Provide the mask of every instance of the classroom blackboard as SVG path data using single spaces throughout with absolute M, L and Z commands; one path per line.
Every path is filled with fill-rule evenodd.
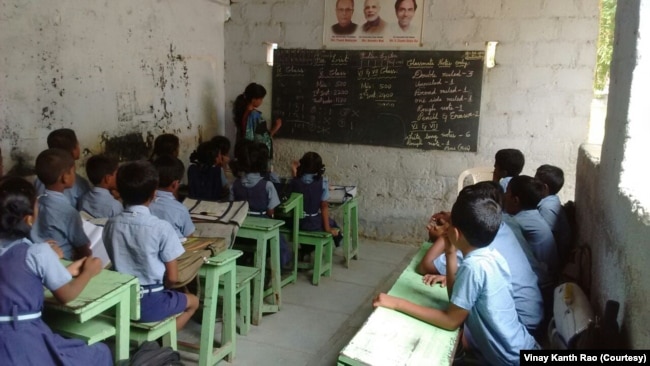
M 480 112 L 480 98 L 484 55 L 484 51 L 377 51 L 343 50 L 276 49 L 274 55 L 272 97 L 273 116 L 282 118 L 283 124 L 276 136 L 304 140 L 410 148 L 473 152 L 477 151 L 477 137 Z

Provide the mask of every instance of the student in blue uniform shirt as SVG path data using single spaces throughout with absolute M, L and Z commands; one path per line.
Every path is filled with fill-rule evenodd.
M 272 182 L 265 178 L 268 174 L 268 160 L 269 153 L 266 144 L 242 140 L 237 144 L 236 151 L 236 160 L 233 164 L 236 173 L 239 177 L 234 182 L 231 188 L 230 201 L 247 201 L 249 205 L 248 215 L 273 218 L 275 213 L 275 208 L 281 204 L 275 187 Z M 281 234 L 280 239 L 280 257 L 281 265 L 285 267 L 291 264 L 293 256 L 290 248 L 285 238 Z
M 70 203 L 68 199 L 63 193 L 65 189 L 73 187 L 76 178 L 74 160 L 68 152 L 60 149 L 49 149 L 40 153 L 36 159 L 35 170 L 40 181 L 44 184 L 45 190 L 39 197 L 38 216 L 31 232 L 33 239 L 42 241 L 52 239 L 58 244 L 64 254 L 64 258 L 68 260 L 91 256 L 90 241 L 84 231 L 80 214 Z
M 230 147 L 230 142 L 225 136 L 216 136 L 212 140 L 201 143 L 197 148 L 190 156 L 190 165 L 187 172 L 188 180 L 188 197 L 199 200 L 219 201 L 227 199 L 229 195 L 229 188 L 224 169 L 228 164 L 229 160 L 228 154 Z
M 311 231 L 323 231 L 331 233 L 334 239 L 335 245 L 339 247 L 343 237 L 340 228 L 333 218 L 329 217 L 329 185 L 327 177 L 323 175 L 325 171 L 325 167 L 319 154 L 315 152 L 306 152 L 299 161 L 292 164 L 292 172 L 293 178 L 291 182 L 291 191 L 303 194 L 303 204 L 305 215 L 300 221 L 300 230 Z
M 80 158 L 80 147 L 75 132 L 72 130 L 67 128 L 63 128 L 52 131 L 48 136 L 47 141 L 48 148 L 56 148 L 64 150 L 70 153 L 75 161 Z M 90 185 L 86 179 L 75 173 L 76 176 L 74 184 L 70 187 L 65 189 L 63 193 L 68 199 L 73 208 L 77 209 L 80 197 L 90 190 Z M 42 195 L 44 193 L 46 188 L 42 181 L 37 178 L 34 182 L 38 195 Z
M 0 263 L 0 363 L 4 365 L 92 365 L 97 366 L 113 364 L 111 353 L 108 347 L 102 343 L 96 343 L 90 346 L 78 339 L 67 339 L 51 331 L 41 318 L 44 295 L 43 286 L 51 291 L 55 298 L 63 304 L 75 299 L 88 283 L 90 279 L 101 271 L 101 261 L 97 258 L 84 258 L 73 263 L 66 269 L 60 262 L 48 243 L 34 243 L 28 239 L 31 225 L 34 219 L 36 202 L 35 190 L 32 184 L 19 177 L 6 177 L 0 181 Z
M 525 159 L 523 154 L 520 150 L 514 149 L 500 149 L 495 155 L 493 178 L 492 180 L 500 184 L 505 193 L 508 183 L 511 178 L 519 175 L 522 171 L 525 163 Z
M 180 238 L 190 236 L 195 230 L 195 226 L 191 219 L 188 209 L 181 203 L 177 200 L 178 190 L 180 186 L 180 181 L 184 173 L 184 165 L 180 160 L 170 155 L 164 155 L 157 158 L 153 164 L 158 172 L 159 176 L 159 186 L 156 191 L 154 199 L 149 207 L 152 214 L 170 223 L 177 233 Z
M 153 201 L 158 181 L 158 173 L 151 163 L 144 161 L 135 161 L 119 167 L 117 175 L 117 188 L 126 208 L 118 215 L 108 220 L 103 232 L 103 238 L 107 252 L 116 271 L 132 275 L 138 278 L 141 288 L 140 322 L 160 321 L 174 314 L 180 314 L 176 319 L 177 329 L 181 329 L 187 322 L 199 306 L 198 298 L 191 294 L 186 294 L 168 289 L 177 282 L 178 276 L 177 258 L 185 251 L 172 225 L 151 214 L 148 206 Z
M 407 300 L 382 293 L 373 300 L 373 306 L 380 306 L 396 310 L 442 328 L 452 330 L 464 325 L 464 329 L 461 337 L 463 348 L 475 354 L 482 363 L 493 365 L 518 365 L 520 360 L 520 350 L 539 349 L 539 346 L 520 320 L 516 310 L 508 265 L 498 251 L 489 245 L 495 238 L 501 225 L 501 208 L 497 202 L 469 191 L 459 194 L 450 215 L 443 213 L 435 216 L 445 240 L 445 254 L 447 258 L 447 282 L 450 301 L 448 308 L 441 310 L 415 304 Z M 463 253 L 464 259 L 461 265 L 457 266 L 456 252 L 457 248 Z
M 499 253 L 505 260 L 509 268 L 514 301 L 521 323 L 525 325 L 529 332 L 535 332 L 543 319 L 543 301 L 538 283 L 538 279 L 529 262 L 526 255 L 514 233 L 506 223 L 502 222 L 493 241 L 488 245 Z M 501 206 L 504 195 L 499 184 L 495 182 L 485 181 L 464 188 L 461 193 L 474 195 L 492 199 Z M 430 274 L 425 274 L 424 281 L 429 284 L 446 283 L 446 255 L 442 253 L 433 263 L 437 271 Z M 457 250 L 457 260 L 459 264 L 463 261 L 463 253 Z M 444 238 L 440 237 L 443 241 L 443 250 L 444 252 Z
M 537 208 L 541 215 L 550 226 L 557 244 L 561 263 L 567 260 L 571 244 L 571 230 L 567 216 L 559 197 L 557 194 L 563 186 L 564 182 L 564 175 L 562 170 L 558 167 L 550 165 L 542 165 L 536 171 L 535 178 L 544 183 L 545 187 L 544 196 L 540 201 Z
M 107 218 L 112 217 L 118 214 L 122 211 L 122 204 L 114 198 L 111 191 L 116 190 L 116 183 L 115 179 L 118 166 L 117 160 L 105 155 L 94 155 L 87 160 L 86 167 L 86 172 L 89 179 L 93 185 L 92 189 L 82 196 L 79 202 L 79 210 L 84 211 L 96 218 Z

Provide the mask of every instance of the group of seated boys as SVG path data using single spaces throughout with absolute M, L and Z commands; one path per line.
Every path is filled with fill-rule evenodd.
M 560 266 L 565 259 L 570 243 L 570 229 L 568 220 L 557 194 L 564 184 L 563 171 L 555 166 L 543 165 L 538 168 L 534 177 L 521 175 L 525 161 L 522 153 L 515 149 L 503 149 L 496 153 L 492 181 L 480 182 L 462 189 L 450 212 L 440 212 L 433 215 L 427 226 L 429 238 L 433 243 L 417 267 L 417 271 L 422 274 L 424 283 L 431 285 L 438 283 L 447 287 L 450 299 L 449 307 L 444 311 L 425 307 L 383 293 L 375 298 L 373 304 L 398 310 L 440 327 L 452 330 L 462 326 L 461 350 L 456 352 L 456 358 L 461 364 L 464 357 L 482 364 L 503 365 L 519 364 L 519 350 L 540 349 L 535 337 L 543 333 L 543 324 L 549 318 L 554 288 L 559 277 Z

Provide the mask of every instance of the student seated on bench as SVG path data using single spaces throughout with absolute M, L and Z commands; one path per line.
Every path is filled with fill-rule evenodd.
M 501 208 L 494 200 L 469 192 L 462 191 L 453 207 L 450 215 L 444 213 L 438 214 L 435 218 L 439 226 L 443 226 L 440 231 L 445 239 L 445 254 L 447 258 L 447 280 L 450 303 L 447 309 L 442 310 L 421 306 L 404 299 L 381 293 L 373 300 L 373 307 L 381 306 L 399 311 L 441 328 L 452 330 L 464 325 L 462 344 L 465 349 L 472 351 L 485 363 L 497 365 L 518 365 L 520 360 L 519 351 L 526 349 L 538 349 L 539 346 L 520 321 L 515 306 L 508 267 L 503 257 L 494 249 L 488 246 L 495 238 L 502 223 Z M 464 262 L 457 268 L 456 248 L 463 252 Z
M 200 305 L 197 296 L 166 289 L 177 281 L 178 272 L 176 259 L 185 251 L 179 238 L 171 224 L 152 215 L 148 207 L 154 197 L 158 181 L 158 173 L 152 164 L 146 161 L 135 161 L 121 166 L 117 173 L 117 188 L 125 207 L 122 213 L 109 219 L 103 231 L 103 238 L 107 252 L 116 271 L 136 276 L 141 284 L 141 310 L 139 322 L 153 322 L 162 320 L 172 315 L 180 313 L 176 320 L 177 329 L 181 329 Z
M 535 332 L 543 319 L 543 306 L 542 295 L 538 283 L 538 279 L 517 237 L 506 223 L 502 222 L 495 238 L 490 244 L 491 248 L 495 249 L 505 260 L 510 270 L 513 295 L 517 312 L 521 321 L 526 327 L 529 332 Z M 492 199 L 502 206 L 504 195 L 499 184 L 491 181 L 484 181 L 464 188 L 462 192 Z M 444 287 L 446 279 L 446 259 L 443 252 L 433 263 L 420 263 L 420 268 L 427 264 L 427 268 L 432 266 L 435 270 L 423 273 L 427 284 L 441 283 Z M 457 251 L 458 264 L 462 263 L 463 257 L 461 252 Z M 439 238 L 442 243 L 442 249 L 444 252 L 444 238 Z M 425 256 L 426 258 L 432 250 L 429 250 Z M 438 228 L 434 224 L 434 231 Z M 523 246 L 527 245 L 524 241 Z
M 0 181 L 0 273 L 0 364 L 27 365 L 90 365 L 97 366 L 113 364 L 110 350 L 104 343 L 98 343 L 88 346 L 82 340 L 65 338 L 53 332 L 41 319 L 41 311 L 44 297 L 43 286 L 49 289 L 57 300 L 64 303 L 74 300 L 88 283 L 90 279 L 101 271 L 101 262 L 98 258 L 86 257 L 73 263 L 66 269 L 48 243 L 32 243 L 29 238 L 30 227 L 34 220 L 36 201 L 36 192 L 32 184 L 19 177 L 6 177 Z

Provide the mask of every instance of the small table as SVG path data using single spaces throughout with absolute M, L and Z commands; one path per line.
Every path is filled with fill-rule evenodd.
M 129 359 L 129 341 L 130 323 L 131 317 L 139 317 L 139 301 L 131 301 L 139 297 L 139 284 L 136 277 L 108 270 L 102 270 L 98 275 L 92 278 L 84 289 L 75 300 L 62 304 L 57 301 L 49 290 L 45 290 L 44 309 L 51 310 L 72 314 L 80 323 L 84 323 L 111 308 L 115 308 L 115 361 Z M 66 261 L 62 261 L 66 265 L 70 263 Z
M 281 278 L 279 228 L 284 225 L 284 221 L 252 216 L 247 216 L 237 233 L 237 237 L 242 238 L 254 239 L 256 242 L 256 249 L 254 257 L 254 267 L 260 268 L 260 276 L 256 277 L 253 288 L 253 299 L 252 324 L 259 325 L 263 313 L 276 312 L 280 310 L 281 304 Z M 269 293 L 272 297 L 273 304 L 267 304 L 263 302 L 264 292 L 264 282 L 266 262 L 266 252 L 267 242 L 269 243 L 271 254 L 271 288 Z
M 234 359 L 236 351 L 236 307 L 235 292 L 236 258 L 242 255 L 242 251 L 228 249 L 209 259 L 199 270 L 199 275 L 205 282 L 202 298 L 203 304 L 200 344 L 190 344 L 178 341 L 179 348 L 199 354 L 199 366 L 214 365 L 225 357 L 230 363 Z M 220 347 L 214 347 L 214 335 L 217 312 L 217 306 L 219 283 L 222 276 L 224 285 L 223 306 L 223 322 L 221 343 Z
M 292 225 L 291 229 L 293 256 L 294 261 L 292 273 L 281 280 L 281 286 L 283 287 L 289 283 L 295 283 L 297 279 L 298 257 L 299 230 L 300 224 L 300 219 L 304 216 L 303 205 L 303 195 L 300 193 L 291 193 L 289 198 L 279 206 L 280 213 L 291 219 Z

